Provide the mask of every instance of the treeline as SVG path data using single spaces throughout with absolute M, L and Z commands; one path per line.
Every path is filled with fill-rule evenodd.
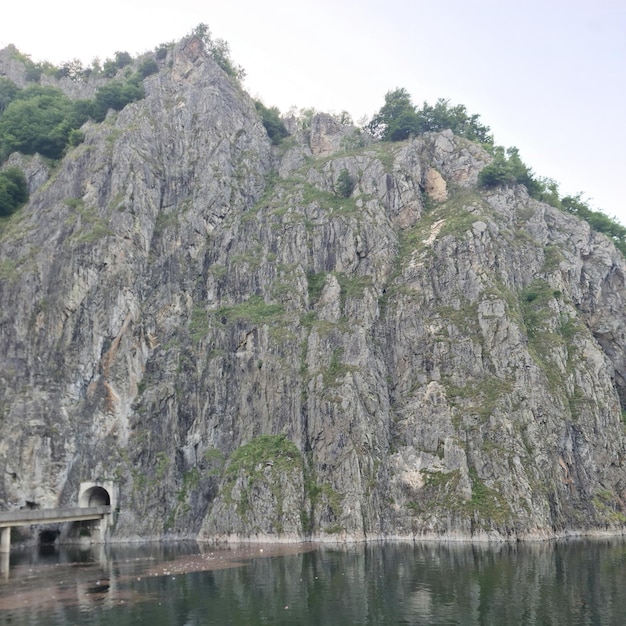
M 37 83 L 44 72 L 77 81 L 86 80 L 94 74 L 113 79 L 97 89 L 92 100 L 71 100 L 61 90 L 36 84 L 20 89 L 8 79 L 0 77 L 0 165 L 11 153 L 38 154 L 55 160 L 61 158 L 69 147 L 77 145 L 84 140 L 80 127 L 88 120 L 102 121 L 110 109 L 119 111 L 128 104 L 144 97 L 143 79 L 159 70 L 159 62 L 165 59 L 173 43 L 159 45 L 151 55 L 145 55 L 133 71 L 134 59 L 126 52 L 119 52 L 102 64 L 96 60 L 87 69 L 76 59 L 56 68 L 48 63 L 35 64 L 29 58 L 14 51 L 24 65 L 27 79 Z M 626 257 L 626 228 L 602 212 L 591 209 L 581 195 L 560 197 L 557 182 L 547 178 L 538 178 L 521 159 L 518 150 L 495 145 L 489 127 L 482 123 L 479 115 L 469 113 L 464 105 L 451 105 L 448 99 L 439 99 L 433 106 L 424 101 L 421 107 L 414 105 L 406 89 L 398 88 L 387 93 L 383 107 L 361 129 L 375 139 L 393 142 L 405 140 L 412 136 L 449 129 L 457 135 L 479 143 L 494 156 L 493 161 L 481 171 L 478 183 L 485 188 L 521 184 L 526 187 L 530 196 L 584 219 L 596 230 L 609 236 Z M 239 82 L 245 74 L 244 70 L 232 61 L 228 44 L 222 39 L 213 39 L 207 24 L 199 24 L 189 35 L 203 41 L 207 54 L 230 76 Z M 18 169 L 0 170 L 0 216 L 11 214 L 27 200 L 26 184 L 22 173 Z M 278 109 L 255 101 L 257 111 L 272 143 L 277 146 L 288 134 Z M 352 123 L 344 112 L 341 122 Z
M 489 127 L 481 123 L 479 115 L 470 115 L 464 105 L 451 106 L 448 100 L 440 99 L 433 106 L 425 102 L 422 107 L 415 107 L 406 89 L 398 88 L 386 93 L 384 105 L 365 128 L 373 136 L 383 141 L 399 141 L 428 132 L 450 129 L 457 135 L 482 144 L 485 149 L 493 155 L 493 161 L 480 172 L 478 182 L 484 189 L 519 184 L 524 185 L 532 198 L 544 202 L 587 221 L 593 229 L 608 236 L 626 257 L 626 227 L 604 213 L 591 208 L 580 193 L 573 196 L 561 196 L 557 184 L 553 179 L 537 177 L 522 160 L 516 147 L 506 148 L 495 145 Z
M 145 96 L 143 79 L 159 71 L 159 62 L 165 60 L 174 43 L 160 44 L 151 54 L 144 55 L 138 64 L 128 52 L 117 52 L 103 63 L 96 59 L 89 67 L 84 67 L 79 60 L 68 61 L 57 68 L 48 62 L 36 63 L 14 48 L 13 55 L 23 64 L 26 79 L 33 84 L 21 89 L 6 77 L 0 77 L 0 165 L 14 152 L 25 154 L 39 154 L 54 161 L 60 159 L 69 147 L 79 145 L 85 139 L 80 129 L 86 121 L 102 122 L 110 109 L 117 111 Z M 244 76 L 244 70 L 231 59 L 229 46 L 223 39 L 213 39 L 207 24 L 199 24 L 189 35 L 202 41 L 208 55 L 232 78 L 239 80 Z M 26 189 L 23 173 L 13 168 L 0 174 L 0 216 L 10 215 L 28 200 L 22 191 Z M 93 99 L 72 100 L 58 88 L 41 86 L 39 82 L 44 73 L 59 79 L 66 78 L 78 82 L 97 77 L 111 79 L 97 89 Z M 283 132 L 275 111 L 267 110 L 266 123 L 273 134 Z
M 366 126 L 366 130 L 374 137 L 386 141 L 399 141 L 428 132 L 436 132 L 449 129 L 459 136 L 487 145 L 493 145 L 493 138 L 490 134 L 490 128 L 480 122 L 480 116 L 476 114 L 470 115 L 464 105 L 451 106 L 447 99 L 439 99 L 433 106 L 425 102 L 421 107 L 417 107 L 413 104 L 410 94 L 403 88 L 398 88 L 385 94 L 385 104 Z
M 120 111 L 128 104 L 144 97 L 143 79 L 159 70 L 156 50 L 155 57 L 146 57 L 137 66 L 135 72 L 128 69 L 122 78 L 112 80 L 98 88 L 93 99 L 72 100 L 59 89 L 33 84 L 21 89 L 6 77 L 0 77 L 0 165 L 14 152 L 31 155 L 36 153 L 53 160 L 61 159 L 69 147 L 79 145 L 85 139 L 79 128 L 87 121 L 102 122 L 110 109 Z M 28 200 L 24 174 L 18 168 L 11 168 L 0 172 L 0 216 L 7 216 L 14 212 Z M 133 60 L 127 52 L 117 52 L 114 59 L 107 60 L 101 72 L 104 76 L 113 77 L 122 69 L 132 64 Z M 85 68 L 79 70 L 78 61 L 54 70 L 60 76 L 68 75 L 74 80 L 85 79 Z M 34 64 L 28 58 L 25 63 L 27 78 L 38 81 L 43 70 L 51 72 L 49 64 Z
M 29 154 L 37 153 L 52 159 L 60 159 L 69 145 L 75 145 L 82 140 L 82 134 L 77 130 L 89 119 L 98 122 L 102 121 L 110 109 L 119 111 L 128 104 L 144 97 L 143 78 L 159 70 L 153 58 L 141 63 L 138 69 L 123 79 L 115 79 L 98 88 L 93 99 L 72 100 L 59 89 L 35 84 L 19 89 L 8 79 L 0 77 L 0 161 L 4 161 L 13 151 Z
M 559 192 L 558 183 L 552 179 L 536 177 L 532 171 L 521 159 L 516 147 L 505 149 L 499 145 L 493 149 L 494 160 L 480 172 L 478 180 L 480 187 L 489 188 L 519 184 L 524 185 L 531 197 L 574 215 L 586 221 L 595 230 L 608 236 L 626 258 L 626 228 L 617 221 L 601 211 L 592 209 L 581 193 L 574 195 L 561 196 Z

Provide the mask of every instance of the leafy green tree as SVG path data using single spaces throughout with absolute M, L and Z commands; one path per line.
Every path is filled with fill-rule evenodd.
M 15 97 L 18 93 L 19 89 L 12 81 L 4 77 L 0 77 L 0 116 L 9 104 Z
M 369 124 L 368 129 L 373 136 L 388 141 L 399 141 L 404 140 L 413 135 L 450 129 L 457 135 L 465 137 L 470 140 L 492 145 L 493 139 L 489 133 L 490 129 L 479 121 L 480 115 L 470 115 L 464 105 L 451 106 L 447 99 L 439 99 L 433 106 L 426 103 L 419 109 L 414 106 L 410 96 L 405 88 L 398 88 L 385 94 L 385 103 Z
M 277 145 L 289 134 L 280 117 L 280 110 L 276 107 L 272 107 L 268 108 L 259 101 L 255 101 L 255 107 L 258 113 L 260 114 L 262 122 L 273 145 Z
M 173 47 L 174 43 L 161 43 L 155 50 L 155 55 L 157 60 L 164 60 L 167 56 L 168 51 Z
M 143 87 L 138 76 L 136 75 L 130 80 L 125 82 L 121 81 L 114 81 L 102 86 L 96 91 L 95 100 L 91 108 L 91 116 L 96 121 L 102 121 L 106 116 L 109 109 L 120 110 L 130 103 L 141 99 L 146 96 Z
M 61 157 L 67 145 L 70 131 L 81 126 L 86 119 L 77 115 L 73 102 L 59 90 L 35 86 L 20 91 L 18 95 L 8 106 L 0 118 L 0 156 L 3 160 L 12 152 L 17 151 L 27 154 L 39 153 L 50 158 L 57 159 Z
M 473 141 L 492 145 L 493 139 L 489 133 L 491 129 L 479 122 L 480 116 L 476 114 L 469 115 L 464 105 L 451 106 L 448 99 L 439 98 L 434 106 L 424 102 L 422 108 L 417 110 L 418 126 L 418 132 L 436 132 L 449 129 L 458 135 Z
M 66 62 L 59 68 L 56 71 L 57 78 L 67 77 L 74 81 L 79 81 L 85 77 L 85 68 L 83 68 L 82 63 L 79 59 L 74 59 L 74 60 Z
M 213 39 L 208 25 L 204 23 L 199 23 L 192 31 L 191 36 L 198 38 L 204 43 L 206 51 L 219 66 L 230 76 L 238 80 L 242 80 L 245 76 L 245 70 L 231 59 L 229 44 L 224 39 Z
M 141 79 L 143 79 L 150 75 L 157 73 L 159 68 L 157 63 L 154 58 L 146 58 L 138 65 L 137 73 Z
M 385 94 L 385 103 L 378 113 L 374 116 L 367 128 L 374 137 L 389 141 L 400 141 L 406 139 L 411 135 L 418 132 L 419 124 L 416 111 L 409 94 L 404 88 L 398 88 Z
M 478 182 L 480 186 L 487 188 L 492 188 L 498 186 L 520 184 L 525 185 L 531 197 L 538 198 L 539 200 L 544 188 L 541 182 L 536 179 L 531 169 L 524 164 L 519 155 L 519 150 L 514 147 L 509 148 L 505 151 L 503 147 L 499 146 L 494 148 L 494 160 L 479 173 Z
M 25 177 L 22 171 L 19 168 L 13 167 L 0 171 L 0 216 L 7 216 L 13 213 L 28 200 L 28 189 Z
M 355 187 L 355 182 L 350 174 L 346 168 L 343 168 L 340 172 L 337 179 L 337 183 L 335 187 L 336 193 L 340 196 L 345 198 L 349 198 L 352 194 Z
M 106 77 L 114 77 L 119 70 L 131 64 L 133 59 L 131 55 L 127 52 L 116 51 L 114 55 L 114 59 L 107 59 L 103 65 L 103 72 Z

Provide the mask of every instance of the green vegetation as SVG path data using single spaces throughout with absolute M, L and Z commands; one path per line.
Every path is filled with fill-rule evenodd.
M 368 124 L 367 128 L 372 135 L 385 141 L 402 141 L 413 135 L 449 129 L 459 136 L 492 146 L 493 139 L 489 133 L 490 129 L 479 121 L 480 115 L 469 115 L 464 105 L 450 106 L 448 99 L 438 99 L 434 106 L 424 102 L 421 108 L 417 108 L 413 105 L 411 97 L 405 88 L 398 88 L 385 94 L 385 104 Z
M 13 92 L 4 82 L 0 87 L 0 162 L 5 160 L 13 152 L 20 152 L 24 154 L 38 154 L 53 159 L 60 159 L 69 146 L 74 146 L 82 141 L 82 134 L 78 129 L 89 119 L 99 122 L 104 119 L 109 109 L 120 110 L 128 104 L 144 97 L 144 91 L 141 83 L 143 76 L 138 72 L 123 80 L 115 80 L 97 89 L 94 99 L 73 101 L 57 88 L 34 85 Z M 150 70 L 144 67 L 144 72 Z
M 112 77 L 116 75 L 119 70 L 124 68 L 132 63 L 132 56 L 127 52 L 117 51 L 114 55 L 114 59 L 108 59 L 103 63 L 102 73 L 107 77 Z
M 264 483 L 268 486 L 275 500 L 274 518 L 277 531 L 281 531 L 281 520 L 283 513 L 283 484 L 285 480 L 290 480 L 294 472 L 303 472 L 303 457 L 295 445 L 284 435 L 261 435 L 235 450 L 228 461 L 225 472 L 224 496 L 227 502 L 233 502 L 233 490 L 236 481 L 242 481 L 240 495 L 236 505 L 237 514 L 246 518 L 251 505 L 250 499 L 255 484 Z
M 495 187 L 505 185 L 518 184 L 522 184 L 526 186 L 531 196 L 537 196 L 542 190 L 541 183 L 535 179 L 531 171 L 521 160 L 517 148 L 510 148 L 506 150 L 501 146 L 497 146 L 494 150 L 495 154 L 494 161 L 480 172 L 479 177 L 479 185 L 486 187 Z
M 242 80 L 245 76 L 245 70 L 240 66 L 234 63 L 231 57 L 229 44 L 224 39 L 213 39 L 208 24 L 201 23 L 193 29 L 192 36 L 201 40 L 204 44 L 206 51 L 211 57 L 228 75 L 237 80 Z
M 289 134 L 281 119 L 279 109 L 276 107 L 267 108 L 262 102 L 255 100 L 255 106 L 257 111 L 261 117 L 262 122 L 273 145 L 278 145 Z
M 13 167 L 0 171 L 0 217 L 5 217 L 12 214 L 24 204 L 28 199 L 28 189 L 26 180 L 22 171 L 19 168 Z
M 622 226 L 619 222 L 600 211 L 592 210 L 586 202 L 582 198 L 582 194 L 578 194 L 574 196 L 567 196 L 560 199 L 560 208 L 569 213 L 587 221 L 593 229 L 608 236 L 624 256 L 626 256 L 626 227 Z
M 15 97 L 19 91 L 18 87 L 14 83 L 8 79 L 4 77 L 0 77 L 0 116 L 8 105 Z
M 498 145 L 494 150 L 494 161 L 480 172 L 478 180 L 479 185 L 484 188 L 491 188 L 521 184 L 525 186 L 529 194 L 533 198 L 546 203 L 585 220 L 596 231 L 604 234 L 610 238 L 621 253 L 626 257 L 626 227 L 622 226 L 617 220 L 610 217 L 603 212 L 591 209 L 580 193 L 574 196 L 560 196 L 557 183 L 549 178 L 537 178 L 529 167 L 523 163 L 519 155 L 519 151 L 514 147 L 506 149 Z
M 11 153 L 17 151 L 26 154 L 39 153 L 44 156 L 54 159 L 60 158 L 69 142 L 70 131 L 81 126 L 88 118 L 72 101 L 59 90 L 53 88 L 34 85 L 21 90 L 8 105 L 0 117 L 0 160 L 4 161 Z
M 324 385 L 326 388 L 335 386 L 341 382 L 348 373 L 355 370 L 355 367 L 347 365 L 343 360 L 343 348 L 334 348 L 328 367 L 323 372 Z
M 540 279 L 538 279 L 522 290 L 520 300 L 522 307 L 522 313 L 528 337 L 531 342 L 545 334 L 546 330 L 546 324 L 552 316 L 552 312 L 548 305 L 551 299 L 560 297 L 560 292 L 556 291 L 546 282 Z
M 450 129 L 457 135 L 481 144 L 494 155 L 494 161 L 479 173 L 479 185 L 484 188 L 491 188 L 523 184 L 531 197 L 561 209 L 587 221 L 593 229 L 608 236 L 626 257 L 626 227 L 604 213 L 590 208 L 589 204 L 582 199 L 582 194 L 560 197 L 558 185 L 553 179 L 537 177 L 529 167 L 521 160 L 518 149 L 514 147 L 506 148 L 495 145 L 489 128 L 481 123 L 479 115 L 469 115 L 464 105 L 451 106 L 447 99 L 439 99 L 433 106 L 425 102 L 421 108 L 414 107 L 410 94 L 403 88 L 397 88 L 385 94 L 385 104 L 365 127 L 373 137 L 386 141 L 401 141 L 422 133 Z
M 295 445 L 284 435 L 261 435 L 235 450 L 229 459 L 226 471 L 226 476 L 235 477 L 239 472 L 243 472 L 250 477 L 256 473 L 259 465 L 271 463 L 274 468 L 285 472 L 299 466 L 302 461 L 301 454 Z
M 340 173 L 337 179 L 337 183 L 335 187 L 335 191 L 340 197 L 347 198 L 351 196 L 355 186 L 355 182 L 351 176 L 346 168 L 343 168 Z
M 307 278 L 308 294 L 310 303 L 314 303 L 318 300 L 320 296 L 326 281 L 327 273 L 323 272 L 316 273 L 312 272 L 307 272 Z
M 622 510 L 622 505 L 618 497 L 608 489 L 600 490 L 600 491 L 593 496 L 593 502 L 598 512 L 607 518 L 609 522 L 622 525 L 626 523 L 626 515 Z
M 266 304 L 262 296 L 251 296 L 248 300 L 241 303 L 218 309 L 215 314 L 224 321 L 239 320 L 244 320 L 252 323 L 259 324 L 271 322 L 282 315 L 283 311 L 283 307 L 278 304 Z
M 497 490 L 487 487 L 479 478 L 475 468 L 469 467 L 469 473 L 472 485 L 472 495 L 471 499 L 467 504 L 467 508 L 479 515 L 482 521 L 491 520 L 502 525 L 510 514 L 510 510 L 501 494 Z

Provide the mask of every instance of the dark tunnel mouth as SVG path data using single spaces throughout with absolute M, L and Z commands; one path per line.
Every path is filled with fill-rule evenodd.
M 48 546 L 54 544 L 56 540 L 60 533 L 60 531 L 55 529 L 54 530 L 46 529 L 39 532 L 39 545 Z
M 111 501 L 109 492 L 105 488 L 98 486 L 94 486 L 85 491 L 81 498 L 81 500 L 85 502 L 85 506 L 91 507 L 102 506 L 110 506 Z

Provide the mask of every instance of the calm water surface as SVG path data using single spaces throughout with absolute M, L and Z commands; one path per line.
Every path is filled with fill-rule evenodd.
M 626 542 L 601 540 L 498 546 L 435 544 L 386 544 L 377 546 L 273 548 L 269 546 L 221 550 L 191 545 L 110 546 L 85 550 L 45 548 L 11 552 L 8 572 L 4 561 L 0 581 L 0 624 L 39 626 L 74 625 L 168 625 L 337 624 L 526 625 L 626 625 Z

